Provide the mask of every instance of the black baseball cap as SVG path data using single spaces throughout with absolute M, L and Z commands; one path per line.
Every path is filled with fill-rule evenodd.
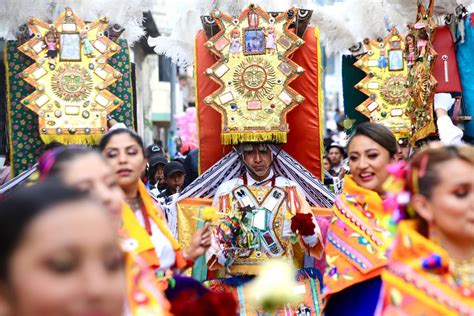
M 156 144 L 152 144 L 147 147 L 147 153 L 148 157 L 152 157 L 156 155 L 164 155 L 164 151 L 163 151 L 162 147 Z
M 179 162 L 175 161 L 170 161 L 172 162 L 167 163 L 165 167 L 164 168 L 164 176 L 167 177 L 171 176 L 176 173 L 179 172 L 183 172 L 181 173 L 185 174 L 185 170 L 183 164 Z
M 163 155 L 157 155 L 159 154 L 152 156 L 149 162 L 149 166 L 153 168 L 154 167 L 161 164 L 164 165 L 165 165 L 169 162 L 168 161 Z

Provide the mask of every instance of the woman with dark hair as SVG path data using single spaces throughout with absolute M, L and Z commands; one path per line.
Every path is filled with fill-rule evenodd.
M 406 186 L 405 190 L 411 194 L 410 205 L 415 212 L 412 219 L 401 221 L 398 227 L 397 237 L 386 270 L 382 273 L 383 285 L 383 294 L 381 302 L 382 315 L 474 315 L 474 148 L 466 146 L 455 147 L 450 146 L 424 150 L 416 154 L 406 170 L 405 182 Z
M 192 266 L 194 260 L 205 253 L 206 249 L 210 246 L 210 234 L 208 225 L 197 231 L 193 238 L 189 247 L 182 252 L 180 245 L 173 237 L 167 226 L 165 216 L 148 193 L 140 178 L 145 169 L 147 160 L 145 156 L 145 152 L 141 138 L 133 131 L 126 129 L 118 129 L 104 135 L 99 145 L 100 150 L 118 178 L 119 185 L 125 193 L 127 204 L 124 210 L 122 219 L 123 227 L 131 238 L 135 240 L 140 253 L 145 259 L 150 267 L 164 272 L 170 269 L 181 269 Z
M 127 301 L 126 308 L 126 315 L 140 315 L 145 312 L 159 316 L 168 314 L 167 310 L 171 308 L 174 315 L 184 315 L 177 312 L 173 296 L 169 296 L 171 307 L 165 299 L 161 289 L 161 285 L 157 288 L 157 279 L 154 272 L 143 258 L 143 248 L 137 247 L 137 240 L 131 237 L 123 226 L 122 209 L 125 205 L 123 192 L 118 184 L 117 177 L 99 152 L 83 146 L 64 146 L 47 152 L 40 158 L 39 167 L 42 179 L 56 178 L 73 187 L 97 197 L 106 207 L 114 225 L 119 232 L 122 247 L 126 254 Z M 176 295 L 183 293 L 190 295 L 203 295 L 210 292 L 205 289 L 201 289 L 199 284 L 192 284 L 188 281 L 177 283 L 171 294 Z M 179 304 L 186 306 L 186 301 L 181 297 Z M 151 248 L 150 255 L 155 255 L 155 250 Z M 208 307 L 213 308 L 218 305 Z
M 386 264 L 386 250 L 393 240 L 389 227 L 391 215 L 384 210 L 382 199 L 386 193 L 383 186 L 389 174 L 385 167 L 396 161 L 397 145 L 394 135 L 384 126 L 369 122 L 358 125 L 348 144 L 349 166 L 351 174 L 346 176 L 344 180 L 343 192 L 337 197 L 333 211 L 333 215 L 326 238 L 326 258 L 327 266 L 324 277 L 324 288 L 323 293 L 327 300 L 325 311 L 326 315 L 373 315 L 378 299 L 381 283 L 380 275 Z
M 57 183 L 46 182 L 16 192 L 0 203 L 0 307 L 3 315 L 57 316 L 68 315 L 99 315 L 122 316 L 125 293 L 124 262 L 122 253 L 117 244 L 117 235 L 103 210 L 101 205 L 81 192 Z
M 66 184 L 84 192 L 90 193 L 101 201 L 106 208 L 113 221 L 115 227 L 119 228 L 120 224 L 124 195 L 113 172 L 100 153 L 84 146 L 63 146 L 46 151 L 40 158 L 38 164 L 38 169 L 40 173 L 40 179 L 56 177 Z

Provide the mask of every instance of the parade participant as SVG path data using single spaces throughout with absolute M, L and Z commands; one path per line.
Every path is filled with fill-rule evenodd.
M 188 266 L 206 251 L 210 244 L 210 236 L 207 225 L 196 232 L 189 247 L 183 251 L 168 229 L 164 215 L 147 191 L 140 179 L 146 164 L 146 159 L 142 139 L 134 132 L 127 129 L 117 129 L 105 135 L 99 145 L 100 150 L 117 176 L 119 185 L 125 193 L 127 203 L 122 214 L 123 227 L 131 238 L 135 240 L 141 256 L 144 256 L 150 267 L 157 269 L 164 272 L 170 269 L 182 269 Z
M 327 150 L 328 154 L 328 159 L 329 157 L 332 166 L 330 172 L 335 177 L 339 176 L 342 171 L 343 173 L 343 168 L 344 150 L 340 145 L 336 143 L 332 143 L 328 148 Z
M 368 122 L 358 125 L 348 144 L 349 164 L 351 175 L 346 175 L 342 194 L 337 197 L 333 214 L 326 238 L 326 258 L 327 266 L 324 277 L 324 288 L 323 292 L 327 299 L 327 303 L 325 311 L 326 315 L 373 315 L 376 306 L 381 284 L 380 275 L 386 263 L 385 253 L 393 239 L 388 229 L 390 215 L 384 211 L 382 200 L 384 193 L 383 184 L 389 175 L 385 167 L 396 160 L 397 144 L 394 136 L 386 127 L 373 123 Z
M 326 172 L 329 172 L 331 170 L 332 166 L 330 161 L 327 155 L 324 155 L 323 158 L 323 167 Z
M 99 204 L 81 192 L 57 183 L 45 182 L 16 192 L 0 203 L 0 282 L 1 286 L 0 297 L 0 309 L 3 315 L 57 316 L 62 315 L 99 315 L 122 316 L 125 293 L 124 262 L 122 253 L 118 246 L 116 233 Z
M 406 173 L 406 187 L 411 196 L 411 205 L 415 212 L 414 219 L 400 221 L 396 240 L 386 270 L 382 273 L 383 285 L 381 307 L 382 315 L 474 315 L 474 184 L 472 178 L 474 171 L 474 148 L 466 146 L 457 147 L 450 146 L 446 147 L 432 148 L 417 153 L 410 163 Z
M 118 229 L 120 226 L 120 222 L 124 196 L 123 192 L 119 186 L 117 180 L 110 167 L 99 153 L 83 146 L 62 146 L 48 151 L 39 158 L 38 168 L 41 179 L 52 177 L 56 177 L 60 178 L 62 182 L 79 190 L 93 195 L 101 201 L 113 220 L 114 226 Z
M 451 119 L 448 114 L 455 102 L 455 99 L 448 93 L 436 93 L 434 97 L 434 108 L 436 113 L 437 119 L 436 123 L 438 128 L 440 141 L 445 145 L 457 145 L 462 144 L 463 131 L 453 124 Z
M 268 143 L 243 143 L 237 147 L 245 168 L 245 173 L 241 176 L 222 183 L 218 188 L 213 201 L 214 206 L 223 216 L 213 223 L 212 247 L 206 252 L 207 266 L 214 274 L 226 278 L 207 281 L 211 289 L 225 289 L 234 291 L 257 275 L 261 264 L 275 258 L 282 258 L 293 265 L 296 274 L 301 275 L 300 282 L 309 286 L 316 283 L 316 269 L 309 269 L 309 275 L 303 269 L 303 254 L 307 253 L 319 258 L 323 251 L 323 243 L 319 226 L 302 192 L 296 183 L 276 173 L 272 165 L 275 158 Z M 256 315 L 256 308 L 241 301 L 246 301 L 244 292 L 237 292 L 241 304 L 239 309 L 249 315 Z M 318 313 L 320 301 L 317 294 L 300 303 Z M 315 286 L 312 291 L 319 291 Z
M 58 178 L 64 183 L 77 189 L 82 192 L 86 192 L 99 200 L 107 210 L 113 225 L 119 233 L 123 250 L 127 253 L 126 260 L 127 294 L 126 315 L 138 315 L 145 311 L 152 312 L 156 315 L 168 315 L 168 303 L 161 292 L 156 283 L 156 278 L 145 262 L 140 258 L 138 249 L 131 247 L 133 245 L 127 233 L 122 227 L 122 209 L 124 205 L 124 195 L 111 168 L 98 152 L 83 146 L 63 146 L 48 151 L 40 158 L 38 166 L 41 179 Z
M 161 207 L 165 214 L 166 218 L 168 222 L 168 226 L 171 232 L 176 239 L 178 237 L 177 230 L 177 221 L 178 223 L 177 215 L 176 202 L 180 191 L 181 192 L 184 185 L 185 175 L 185 171 L 184 167 L 182 163 L 178 161 L 170 161 L 164 168 L 164 176 L 165 186 L 161 193 L 157 195 L 157 199 Z
M 157 154 L 150 158 L 147 172 L 148 174 L 148 186 L 151 194 L 156 197 L 159 193 L 165 189 L 166 185 L 164 174 L 164 168 L 168 161 L 163 155 Z
M 273 257 L 285 257 L 292 260 L 292 244 L 288 241 L 293 232 L 298 232 L 302 247 L 316 257 L 320 256 L 323 250 L 322 238 L 317 222 L 296 183 L 282 176 L 277 175 L 272 167 L 273 156 L 268 144 L 264 143 L 243 143 L 239 148 L 246 170 L 241 177 L 224 182 L 217 190 L 213 203 L 221 212 L 231 217 L 249 216 L 247 225 L 253 236 L 249 236 L 258 247 L 254 249 L 249 249 L 241 244 L 243 254 L 238 251 L 229 251 L 224 240 L 226 236 L 218 233 L 214 234 L 213 244 L 207 254 L 208 265 L 210 270 L 225 267 L 234 275 L 241 274 L 253 275 L 259 263 Z M 268 221 L 271 216 L 274 220 Z
M 42 179 L 56 177 L 68 185 L 89 193 L 101 200 L 108 210 L 115 227 L 119 228 L 122 223 L 121 212 L 117 213 L 117 204 L 120 209 L 124 203 L 124 195 L 111 168 L 98 152 L 83 146 L 65 146 L 50 151 L 41 157 L 39 164 Z M 127 258 L 126 273 L 128 286 L 127 291 L 128 295 L 127 314 L 138 315 L 145 310 L 156 315 L 167 315 L 168 303 L 161 292 L 162 285 L 156 284 L 156 278 L 135 252 L 139 253 L 139 249 L 133 248 L 133 242 L 125 229 L 120 229 L 119 232 L 124 250 L 128 254 Z M 178 315 L 176 303 L 182 305 L 179 310 L 196 303 L 192 300 L 187 301 L 181 296 L 187 294 L 193 297 L 196 295 L 208 297 L 214 294 L 198 286 L 180 278 L 170 297 L 171 309 L 174 315 Z M 218 304 L 213 305 L 207 302 L 208 310 L 218 309 Z M 146 296 L 147 300 L 137 299 L 139 295 Z M 233 310 L 231 306 L 227 310 Z M 116 203 L 109 203 L 114 200 Z
M 166 186 L 165 190 L 158 197 L 167 197 L 180 192 L 183 188 L 185 176 L 185 170 L 183 164 L 177 161 L 170 161 L 164 168 L 164 175 Z

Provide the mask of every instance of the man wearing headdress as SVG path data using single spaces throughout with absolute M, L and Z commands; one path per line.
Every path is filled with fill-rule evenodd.
M 318 224 L 299 186 L 294 182 L 276 173 L 272 166 L 275 157 L 270 148 L 268 143 L 242 143 L 237 148 L 245 168 L 245 173 L 239 177 L 222 183 L 217 190 L 214 199 L 213 204 L 224 217 L 219 224 L 215 232 L 213 243 L 207 254 L 208 266 L 211 270 L 225 267 L 231 275 L 252 275 L 256 273 L 256 267 L 261 263 L 271 258 L 282 257 L 291 261 L 295 256 L 295 248 L 303 249 L 318 258 L 323 250 L 322 238 Z M 299 245 L 293 245 L 290 239 L 294 242 L 298 240 Z

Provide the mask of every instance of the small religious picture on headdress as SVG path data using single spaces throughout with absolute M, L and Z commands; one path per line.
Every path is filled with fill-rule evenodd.
M 389 70 L 394 71 L 398 71 L 403 70 L 403 51 L 401 50 L 391 50 L 389 53 Z
M 61 61 L 81 61 L 81 39 L 79 33 L 63 33 L 60 37 L 60 57 Z
M 264 33 L 263 29 L 247 29 L 244 34 L 245 48 L 244 52 L 246 53 L 244 54 L 265 54 L 265 46 L 264 44 L 265 40 Z

